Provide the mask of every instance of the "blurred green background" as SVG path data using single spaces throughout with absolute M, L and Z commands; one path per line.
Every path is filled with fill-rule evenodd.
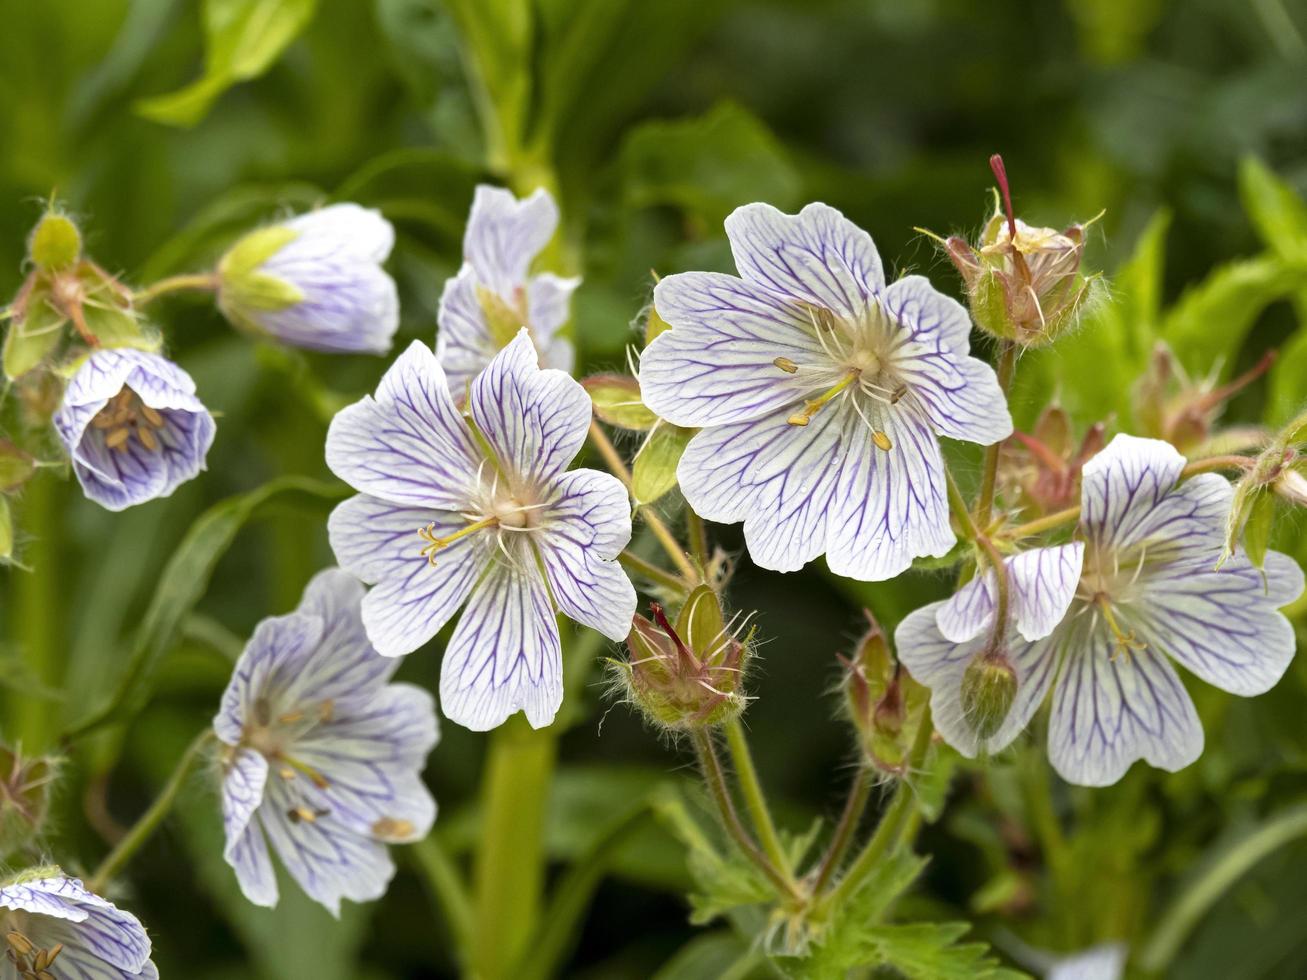
M 1301 401 L 1307 343 L 1293 345 L 1307 301 L 1307 227 L 1272 240 L 1276 208 L 1250 212 L 1240 194 L 1239 162 L 1255 155 L 1300 193 L 1307 190 L 1307 2 L 1294 0 L 1109 0 L 1050 2 L 743 0 L 494 0 L 486 9 L 522 10 L 535 27 L 524 47 L 500 38 L 526 95 L 514 104 L 536 164 L 556 173 L 566 221 L 566 257 L 585 274 L 574 322 L 586 369 L 620 367 L 655 271 L 730 267 L 720 221 L 737 204 L 763 199 L 787 209 L 824 199 L 873 233 L 889 269 L 923 271 L 956 295 L 956 276 L 915 227 L 974 233 L 989 211 L 987 156 L 1001 150 L 1024 218 L 1059 227 L 1106 210 L 1091 239 L 1087 267 L 1115 270 L 1160 209 L 1171 223 L 1115 297 L 1136 305 L 1109 324 L 1114 344 L 1031 361 L 1015 412 L 1026 425 L 1056 389 L 1084 424 L 1111 412 L 1128 418 L 1128 387 L 1156 334 L 1191 340 L 1196 365 L 1225 353 L 1227 374 L 1275 346 L 1298 352 L 1231 406 L 1234 419 L 1279 421 Z M 148 0 L 50 0 L 4 5 L 0 53 L 0 294 L 18 289 L 26 234 L 53 190 L 81 220 L 93 256 L 134 283 L 203 267 L 250 224 L 330 198 L 379 206 L 397 226 L 403 342 L 433 339 L 439 288 L 458 266 L 462 226 L 477 181 L 503 181 L 504 147 L 487 133 L 467 70 L 476 57 L 440 0 L 327 0 L 290 4 L 284 52 L 265 32 L 244 40 L 270 63 L 232 67 L 205 46 L 204 13 L 241 4 Z M 4 571 L 6 717 L 78 718 L 111 688 L 165 560 L 204 507 L 285 473 L 323 476 L 324 388 L 354 397 L 372 388 L 387 361 L 280 353 L 234 336 L 202 301 L 178 298 L 157 311 L 172 350 L 221 419 L 208 473 L 169 499 L 110 516 L 49 475 L 16 504 L 20 560 L 44 574 Z M 1307 800 L 1307 666 L 1299 661 L 1276 691 L 1249 703 L 1195 686 L 1210 748 L 1192 769 L 1167 780 L 1137 771 L 1110 792 L 1056 794 L 1068 818 L 1089 829 L 1077 842 L 1082 905 L 1055 909 L 1038 889 L 1038 863 L 995 839 L 1017 805 L 1006 802 L 1008 768 L 959 777 L 952 810 L 922 841 L 935 855 L 918 910 L 975 918 L 980 934 L 1011 955 L 1027 944 L 1063 950 L 1118 935 L 1138 939 L 1202 864 L 1265 820 Z M 287 893 L 276 914 L 245 906 L 220 858 L 213 786 L 196 778 L 182 810 L 134 863 L 122 900 L 150 926 L 164 977 L 440 977 L 455 971 L 444 928 L 407 862 L 382 903 L 348 911 L 341 926 Z M 106 848 L 100 836 L 140 814 L 186 741 L 210 719 L 230 667 L 227 655 L 261 617 L 291 609 L 310 574 L 329 561 L 322 505 L 272 505 L 237 538 L 163 665 L 154 697 L 135 723 L 79 751 L 60 792 L 48 849 L 70 870 L 93 864 Z M 857 589 L 813 569 L 781 579 L 744 562 L 731 597 L 736 608 L 757 608 L 765 643 L 747 718 L 762 770 L 792 828 L 837 812 L 853 756 L 830 690 L 868 602 L 887 624 L 946 588 L 938 575 Z M 720 976 L 744 947 L 730 932 L 692 929 L 682 894 L 690 885 L 677 844 L 652 820 L 613 860 L 564 974 L 577 977 Z M 584 851 L 612 803 L 685 776 L 687 761 L 603 697 L 598 671 L 569 716 L 546 843 L 560 863 Z M 1170 971 L 1180 977 L 1300 977 L 1307 971 L 1307 844 L 1292 842 L 1215 901 Z M 437 832 L 456 854 L 473 842 L 484 738 L 448 726 L 426 774 L 443 810 Z M 409 657 L 401 676 L 434 687 L 439 651 Z M 35 633 L 60 656 L 32 675 L 21 654 Z M 1163 315 L 1190 286 L 1237 259 L 1227 279 Z M 1281 521 L 1278 542 L 1302 555 L 1301 515 Z

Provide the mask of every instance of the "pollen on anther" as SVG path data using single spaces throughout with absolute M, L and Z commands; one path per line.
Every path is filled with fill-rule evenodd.
M 794 374 L 798 371 L 798 365 L 788 358 L 781 356 L 777 356 L 772 362 L 774 366 L 787 373 Z
M 873 441 L 876 446 L 883 451 L 887 452 L 891 450 L 893 445 L 891 440 L 887 434 L 881 431 L 873 431 L 872 436 Z

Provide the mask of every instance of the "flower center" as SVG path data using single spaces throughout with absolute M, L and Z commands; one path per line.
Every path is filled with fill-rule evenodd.
M 289 782 L 301 776 L 307 777 L 317 788 L 325 790 L 330 786 L 329 781 L 315 769 L 291 754 L 291 749 L 296 741 L 318 725 L 333 721 L 335 710 L 334 700 L 327 699 L 308 709 L 296 709 L 273 716 L 271 702 L 266 698 L 260 698 L 254 704 L 253 719 L 246 722 L 242 735 L 242 744 L 253 748 L 274 764 L 275 770 L 282 779 Z
M 1117 549 L 1096 547 L 1092 542 L 1087 544 L 1082 575 L 1077 594 L 1082 603 L 1082 612 L 1087 611 L 1096 618 L 1101 615 L 1114 640 L 1112 659 L 1123 656 L 1127 659 L 1136 651 L 1145 649 L 1147 645 L 1130 627 L 1119 619 L 1120 608 L 1131 602 L 1147 559 L 1147 547 L 1140 546 L 1135 553 L 1124 555 Z
M 160 448 L 160 441 L 155 433 L 165 425 L 165 419 L 159 412 L 143 402 L 131 388 L 124 386 L 91 421 L 93 427 L 104 432 L 106 447 L 126 453 L 132 435 L 146 449 L 153 452 Z

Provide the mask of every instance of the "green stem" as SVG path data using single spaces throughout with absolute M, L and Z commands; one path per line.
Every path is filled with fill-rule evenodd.
M 773 865 L 755 843 L 739 818 L 723 770 L 710 734 L 702 731 L 696 731 L 693 737 L 694 744 L 708 789 L 718 809 L 723 825 L 743 854 L 754 863 L 785 900 L 800 901 L 802 897 L 794 884 Z
M 462 875 L 433 833 L 411 846 L 410 855 L 423 876 L 432 896 L 439 905 L 447 923 L 460 959 L 465 959 L 472 934 L 472 908 L 466 885 Z
M 710 554 L 705 521 L 687 505 L 685 511 L 687 531 L 693 557 L 706 574 L 710 560 Z
M 58 611 L 66 604 L 61 595 L 61 532 L 63 525 L 60 512 L 61 482 L 53 473 L 37 473 L 25 488 L 20 515 L 22 529 L 31 537 L 23 556 L 27 568 L 13 570 L 14 606 L 12 617 L 15 640 L 30 683 L 16 683 L 11 689 L 12 728 L 6 725 L 7 735 L 28 752 L 40 752 L 52 742 L 58 710 L 50 704 L 50 693 L 60 689 L 64 664 L 63 620 Z
M 983 529 L 989 526 L 995 494 L 997 470 L 1002 440 L 987 447 L 984 458 L 981 488 L 976 509 L 977 520 Z M 1006 400 L 1015 371 L 1017 346 L 1014 342 L 1005 340 L 1000 343 L 1000 352 L 996 372 L 999 386 Z
M 1146 972 L 1160 972 L 1169 965 L 1191 931 L 1224 893 L 1240 878 L 1266 857 L 1292 840 L 1307 835 L 1307 806 L 1297 806 L 1274 816 L 1251 833 L 1214 854 L 1193 880 L 1179 890 L 1177 899 L 1162 915 L 1152 935 L 1140 952 L 1138 966 Z
M 832 839 L 819 867 L 811 893 L 818 896 L 822 894 L 841 864 L 850 847 L 870 795 L 871 781 L 866 765 L 859 765 L 844 808 Z
M 519 714 L 492 733 L 484 777 L 480 848 L 475 869 L 475 921 L 470 960 L 473 974 L 481 980 L 497 980 L 511 976 L 510 968 L 522 954 L 539 920 L 545 871 L 544 820 L 558 747 L 552 729 L 533 730 Z
M 164 295 L 182 291 L 196 291 L 215 292 L 219 285 L 218 275 L 212 273 L 203 273 L 172 276 L 158 281 L 151 285 L 135 292 L 132 296 L 132 306 L 139 308 Z
M 681 579 L 628 551 L 624 551 L 618 555 L 618 561 L 629 571 L 633 572 L 669 589 L 683 595 L 688 592 L 686 583 Z
M 1049 907 L 1059 910 L 1073 906 L 1074 894 L 1068 864 L 1067 840 L 1053 804 L 1051 769 L 1042 753 L 1026 753 L 1024 769 L 1027 804 L 1034 830 L 1040 845 L 1053 893 Z
M 759 836 L 762 847 L 773 865 L 788 879 L 792 879 L 791 868 L 777 832 L 750 750 L 742 724 L 737 717 L 726 722 L 724 727 L 730 756 L 754 827 Z
M 185 781 L 213 734 L 212 729 L 205 729 L 191 743 L 178 762 L 164 787 L 146 812 L 138 820 L 128 833 L 101 862 L 87 883 L 88 890 L 99 894 L 131 859 L 139 849 L 150 837 L 170 811 Z

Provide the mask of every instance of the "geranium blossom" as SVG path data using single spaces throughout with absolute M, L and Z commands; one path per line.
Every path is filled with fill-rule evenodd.
M 1011 420 L 992 368 L 969 355 L 970 317 L 959 304 L 937 292 L 919 275 L 887 285 L 871 237 L 825 204 L 811 204 L 793 217 L 765 204 L 740 207 L 725 222 L 740 277 L 701 271 L 668 276 L 655 287 L 655 308 L 673 328 L 657 337 L 641 357 L 640 382 L 647 405 L 676 425 L 702 428 L 682 457 L 677 474 L 690 507 L 709 520 L 743 523 L 750 556 L 762 567 L 794 571 L 824 552 L 834 572 L 863 580 L 891 579 L 919 556 L 945 554 L 953 545 L 938 435 L 989 445 L 1011 434 Z
M 49 867 L 23 873 L 0 888 L 0 934 L 6 951 L 0 961 L 0 976 L 36 980 L 157 980 L 159 973 L 151 958 L 151 942 L 139 919 L 86 889 L 80 880 L 64 875 L 57 867 Z
M 115 512 L 152 499 L 169 496 L 179 485 L 201 473 L 216 430 L 213 418 L 195 394 L 195 383 L 184 370 L 160 355 L 129 348 L 96 349 L 72 377 L 54 419 L 55 428 L 72 460 L 73 469 L 87 497 Z
M 541 188 L 521 201 L 502 188 L 478 185 L 464 237 L 464 262 L 458 274 L 447 281 L 440 301 L 436 355 L 458 400 L 463 400 L 469 382 L 526 326 L 544 367 L 571 372 L 574 357 L 571 343 L 557 333 L 568 319 L 570 297 L 581 279 L 565 278 L 549 273 L 530 275 L 531 263 L 553 236 L 559 221 L 558 207 L 548 192 Z
M 319 573 L 310 583 L 296 612 L 262 621 L 237 664 L 214 723 L 216 735 L 227 746 L 223 760 L 223 809 L 226 838 L 225 856 L 249 901 L 265 906 L 277 904 L 278 892 L 269 845 L 307 895 L 338 915 L 341 898 L 365 902 L 382 896 L 395 869 L 386 844 L 421 840 L 435 819 L 435 804 L 419 775 L 438 736 L 433 698 L 417 686 L 388 682 L 398 662 L 375 653 L 359 619 L 364 587 L 351 576 L 334 568 Z
M 220 262 L 218 302 L 225 315 L 236 324 L 299 347 L 330 352 L 364 352 L 382 354 L 389 351 L 400 320 L 396 284 L 382 267 L 394 244 L 394 229 L 378 211 L 343 202 L 303 214 L 273 226 L 257 230 L 238 242 Z
M 1136 759 L 1175 772 L 1201 755 L 1204 736 L 1193 705 L 1170 661 L 1175 660 L 1202 679 L 1230 693 L 1252 697 L 1268 690 L 1281 678 L 1295 651 L 1293 629 L 1278 609 L 1303 592 L 1303 572 L 1290 557 L 1270 551 L 1261 571 L 1240 553 L 1216 570 L 1233 489 L 1224 477 L 1207 473 L 1179 483 L 1186 460 L 1166 442 L 1121 435 L 1084 467 L 1080 529 L 1085 551 L 1074 594 L 1060 626 L 1043 640 L 1013 643 L 1007 651 L 1019 679 L 1018 695 L 1001 737 L 992 740 L 991 749 L 1006 744 L 1053 688 L 1048 750 L 1055 769 L 1070 782 L 1099 786 L 1116 782 Z M 928 685 L 952 684 L 969 651 L 961 631 L 953 631 L 927 607 L 907 618 L 896 633 L 900 657 Z M 972 590 L 972 623 L 993 612 L 988 591 Z M 946 738 L 964 752 L 973 748 L 975 739 L 940 726 Z
M 540 370 L 530 335 L 524 329 L 471 384 L 466 418 L 459 413 L 442 368 L 427 347 L 415 342 L 388 371 L 375 394 L 338 413 L 328 433 L 327 460 L 334 473 L 362 492 L 339 506 L 329 520 L 331 544 L 341 565 L 374 585 L 363 602 L 363 619 L 374 646 L 389 657 L 407 654 L 430 640 L 466 601 L 467 606 L 449 642 L 441 674 L 441 705 L 447 717 L 476 730 L 492 729 L 520 709 L 535 727 L 550 723 L 562 700 L 562 682 L 557 611 L 618 641 L 629 632 L 636 601 L 634 589 L 615 559 L 631 538 L 628 494 L 616 477 L 587 469 L 564 472 L 584 442 L 591 416 L 590 399 L 578 383 L 559 370 Z

